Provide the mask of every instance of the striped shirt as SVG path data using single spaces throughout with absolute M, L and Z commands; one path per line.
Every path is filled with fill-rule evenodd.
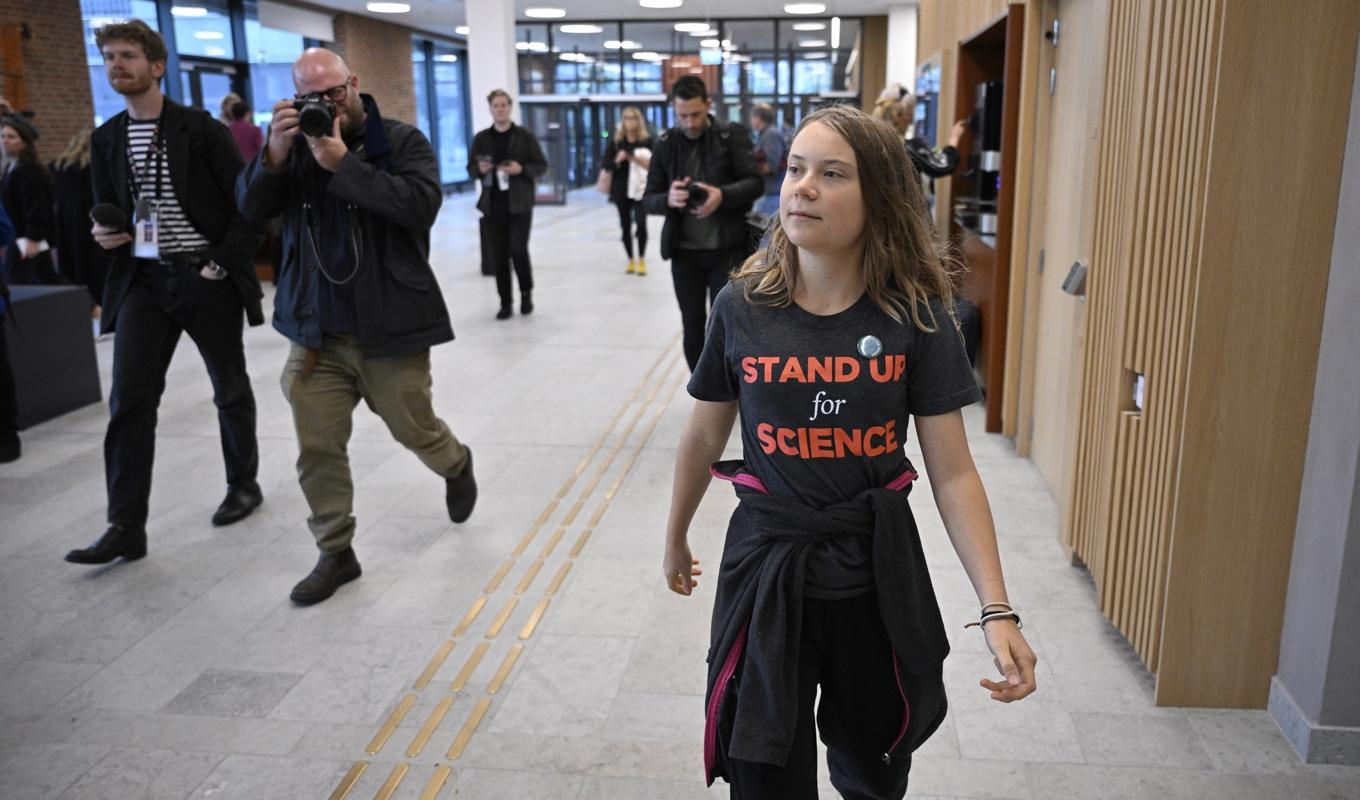
M 128 127 L 127 154 L 131 187 L 134 198 L 147 197 L 158 206 L 159 214 L 158 246 L 160 255 L 206 251 L 211 245 L 191 224 L 174 193 L 164 138 L 160 135 L 157 150 L 151 148 L 153 136 L 157 136 L 158 120 L 140 121 L 129 118 Z

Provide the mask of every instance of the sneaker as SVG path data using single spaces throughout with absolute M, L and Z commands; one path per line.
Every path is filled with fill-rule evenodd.
M 630 258 L 628 264 L 626 271 L 626 274 L 635 274 L 637 265 L 637 262 L 633 259 Z
M 298 605 L 311 605 L 322 601 L 332 596 L 341 585 L 360 577 L 362 570 L 351 546 L 335 554 L 322 554 L 311 572 L 291 590 L 290 599 Z
M 640 276 L 646 276 L 647 274 L 645 259 L 639 258 L 637 261 L 636 270 L 636 274 Z
M 458 523 L 462 523 L 470 517 L 477 499 L 477 488 L 473 470 L 473 460 L 472 453 L 468 449 L 468 457 L 464 469 L 457 475 L 446 479 L 446 505 L 451 521 Z

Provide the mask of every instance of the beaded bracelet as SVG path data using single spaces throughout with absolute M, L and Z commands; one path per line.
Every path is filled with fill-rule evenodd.
M 1009 619 L 1015 622 L 1018 629 L 1023 629 L 1023 624 L 1021 620 L 1020 615 L 1013 610 L 989 612 L 981 614 L 980 620 L 965 624 L 965 629 L 984 626 L 986 623 L 996 619 Z

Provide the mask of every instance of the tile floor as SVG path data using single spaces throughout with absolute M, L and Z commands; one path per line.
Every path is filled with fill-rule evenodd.
M 292 420 L 276 383 L 287 343 L 268 327 L 247 331 L 248 358 L 259 402 L 265 506 L 249 520 L 222 530 L 207 523 L 224 487 L 208 381 L 192 345 L 180 346 L 161 411 L 148 559 L 94 569 L 65 564 L 60 555 L 102 531 L 104 406 L 92 406 L 24 433 L 25 458 L 0 472 L 0 798 L 327 799 L 365 764 L 348 797 L 575 798 L 696 798 L 728 794 L 701 782 L 702 695 L 711 579 L 688 601 L 666 592 L 657 573 L 675 441 L 687 411 L 668 270 L 655 254 L 660 220 L 653 219 L 652 276 L 625 277 L 613 210 L 589 191 L 535 214 L 536 315 L 496 323 L 494 285 L 478 274 L 475 216 L 467 196 L 448 201 L 433 236 L 436 266 L 459 339 L 433 351 L 436 408 L 476 452 L 482 500 L 469 523 L 453 527 L 444 515 L 441 482 L 390 439 L 380 419 L 359 409 L 351 446 L 363 577 L 317 608 L 294 609 L 285 597 L 316 557 L 294 473 Z M 1322 800 L 1360 797 L 1360 769 L 1302 766 L 1264 712 L 1166 709 L 1151 704 L 1152 679 L 1095 608 L 1093 586 L 1083 571 L 1066 564 L 1056 539 L 1059 512 L 1035 471 L 1003 438 L 982 434 L 980 413 L 966 412 L 973 449 L 998 520 L 1009 584 L 1040 660 L 1039 693 L 1017 706 L 997 706 L 975 684 L 992 666 L 978 635 L 960 630 L 974 603 L 924 485 L 913 496 L 941 604 L 955 640 L 947 671 L 951 716 L 915 758 L 912 798 L 1196 798 Z M 696 518 L 694 552 L 713 566 L 734 498 L 725 485 L 715 486 Z M 107 387 L 111 341 L 97 345 Z

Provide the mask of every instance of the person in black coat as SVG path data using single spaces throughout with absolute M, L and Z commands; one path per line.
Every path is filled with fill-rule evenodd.
M 610 200 L 618 209 L 623 243 L 629 259 L 626 274 L 646 275 L 647 216 L 640 197 L 634 197 L 630 191 L 633 181 L 631 177 L 635 170 L 640 170 L 644 176 L 649 166 L 652 140 L 641 112 L 635 107 L 628 107 L 622 113 L 617 130 L 609 139 L 601 160 L 601 170 L 610 172 Z M 635 258 L 633 240 L 634 223 L 636 227 L 637 250 Z
M 9 313 L 9 291 L 4 279 L 0 275 L 0 463 L 7 463 L 17 460 L 21 454 L 21 444 L 17 432 L 17 419 L 18 413 L 15 380 L 8 356 L 7 341 L 7 317 Z M 0 204 L 0 249 L 8 245 L 14 240 L 14 227 L 4 208 Z
M 106 259 L 90 234 L 90 212 L 93 206 L 92 178 L 89 164 L 92 129 L 87 127 L 73 136 L 65 153 L 49 165 L 54 180 L 56 205 L 54 246 L 56 250 L 58 271 L 67 282 L 86 287 L 96 308 L 101 304 L 104 291 Z
M 28 120 L 16 115 L 0 117 L 0 147 L 3 151 L 3 178 L 0 182 L 0 199 L 15 227 L 15 240 L 6 247 L 3 265 L 3 277 L 8 284 L 61 284 L 62 280 L 54 268 L 49 247 L 54 234 L 52 177 L 37 156 L 35 147 L 39 132 Z
M 537 178 L 547 170 L 547 160 L 537 139 L 532 132 L 511 122 L 512 100 L 507 91 L 496 89 L 487 96 L 494 122 L 493 126 L 477 133 L 469 150 L 468 175 L 481 182 L 482 189 L 477 206 L 484 216 L 483 234 L 491 238 L 486 253 L 494 268 L 501 307 L 496 317 L 499 321 L 513 316 L 513 298 L 510 271 L 512 261 L 521 296 L 521 313 L 527 315 L 535 309 L 532 298 L 533 280 L 528 247 Z

